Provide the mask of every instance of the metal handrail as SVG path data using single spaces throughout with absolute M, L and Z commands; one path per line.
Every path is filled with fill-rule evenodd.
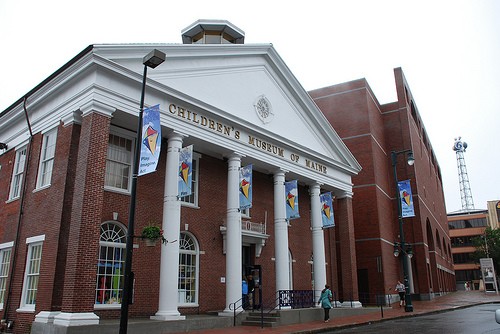
M 281 306 L 279 301 L 280 297 L 279 296 L 273 301 L 272 301 L 268 304 L 266 304 L 270 306 L 273 305 L 275 305 L 267 311 L 265 312 L 267 316 L 268 315 L 277 308 L 280 307 L 281 310 Z M 263 301 L 261 306 L 260 304 L 260 316 L 261 328 L 264 328 L 264 305 Z
M 279 301 L 280 297 L 278 296 L 274 301 L 270 301 L 266 306 L 267 307 L 272 307 L 270 306 L 274 305 L 272 308 L 266 311 L 266 314 L 270 314 L 273 311 L 279 307 L 279 309 L 281 309 L 281 305 Z M 264 309 L 264 308 L 262 305 L 261 308 L 262 312 Z
M 234 302 L 229 304 L 229 310 L 233 310 L 233 326 L 236 326 L 236 317 L 238 316 L 246 310 L 243 307 L 243 299 L 244 299 L 243 297 L 238 300 Z M 237 313 L 236 312 L 240 307 L 241 309 L 241 311 Z M 241 302 L 239 306 L 236 305 L 240 302 Z M 234 309 L 232 309 L 232 306 L 234 306 Z

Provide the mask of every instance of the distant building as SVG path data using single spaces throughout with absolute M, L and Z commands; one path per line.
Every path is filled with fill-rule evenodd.
M 482 278 L 479 264 L 474 261 L 471 256 L 475 252 L 475 248 L 472 243 L 472 239 L 478 236 L 484 236 L 486 228 L 489 226 L 493 229 L 498 229 L 500 220 L 500 201 L 487 201 L 487 210 L 469 210 L 471 211 L 461 210 L 456 212 L 448 213 L 448 224 L 450 233 L 457 289 L 463 291 L 465 282 L 472 282 L 471 288 L 476 290 L 483 286 L 480 283 Z M 494 268 L 498 271 L 500 268 Z
M 500 226 L 500 201 L 496 200 L 492 201 L 488 201 L 487 203 L 488 217 L 489 226 L 493 229 L 498 229 Z
M 440 168 L 408 84 L 400 67 L 394 70 L 398 101 L 381 105 L 365 79 L 357 80 L 314 90 L 309 92 L 319 107 L 363 168 L 359 175 L 353 177 L 353 196 L 358 285 L 361 302 L 372 299 L 378 294 L 384 294 L 403 278 L 402 263 L 404 256 L 394 257 L 394 243 L 400 241 L 395 184 L 391 158 L 391 151 L 413 150 L 415 161 L 413 166 L 407 166 L 406 156 L 400 155 L 397 164 L 398 181 L 410 180 L 414 201 L 415 217 L 403 219 L 405 240 L 413 247 L 414 256 L 408 260 L 410 290 L 416 299 L 432 299 L 435 295 L 455 290 L 455 282 Z

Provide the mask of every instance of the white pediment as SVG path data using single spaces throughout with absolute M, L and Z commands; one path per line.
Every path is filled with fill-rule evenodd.
M 320 136 L 315 126 L 311 121 L 310 116 L 311 110 L 306 110 L 294 103 L 289 97 L 290 95 L 264 66 L 256 66 L 251 68 L 241 69 L 222 69 L 215 74 L 211 73 L 198 73 L 192 76 L 172 79 L 167 80 L 166 84 L 188 95 L 193 96 L 218 109 L 225 111 L 233 117 L 237 123 L 241 124 L 272 137 L 281 138 L 289 144 L 294 143 L 328 156 L 333 155 L 338 160 L 342 159 L 337 152 L 332 152 L 326 140 Z M 264 118 L 258 111 L 263 106 L 262 101 L 268 102 L 267 108 L 268 116 Z
M 188 96 L 193 97 L 220 112 L 219 116 L 234 124 L 244 127 L 248 131 L 266 135 L 266 139 L 292 146 L 320 157 L 334 161 L 352 171 L 359 171 L 359 165 L 318 108 L 281 59 L 272 46 L 268 44 L 248 45 L 184 45 L 122 46 L 96 46 L 95 52 L 134 71 L 142 73 L 141 57 L 152 48 L 158 48 L 167 54 L 167 59 L 164 64 L 148 72 L 148 80 L 153 80 Z M 260 101 L 266 101 L 272 114 L 263 119 L 254 106 Z

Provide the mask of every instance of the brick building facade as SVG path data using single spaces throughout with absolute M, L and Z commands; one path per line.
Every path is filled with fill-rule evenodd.
M 396 282 L 403 279 L 402 256 L 393 256 L 394 243 L 399 241 L 399 231 L 396 189 L 392 167 L 391 153 L 412 150 L 415 160 L 414 166 L 407 166 L 403 154 L 398 155 L 397 168 L 398 181 L 410 180 L 414 203 L 415 217 L 403 219 L 405 240 L 412 246 L 414 256 L 408 261 L 410 289 L 415 298 L 430 299 L 437 294 L 455 290 L 453 267 L 449 234 L 440 169 L 415 102 L 401 68 L 394 69 L 398 101 L 381 105 L 366 81 L 362 79 L 314 90 L 309 93 L 364 169 L 353 178 L 354 186 L 353 204 L 359 299 L 364 302 L 387 293 L 388 289 L 393 289 Z
M 313 290 L 316 297 L 325 284 L 332 284 L 337 296 L 359 306 L 352 192 L 352 177 L 359 173 L 361 167 L 307 93 L 296 80 L 271 45 L 243 45 L 244 33 L 226 21 L 196 22 L 184 31 L 184 44 L 129 45 L 91 45 L 0 114 L 0 273 L 1 314 L 15 333 L 25 333 L 32 327 L 38 329 L 96 324 L 102 319 L 119 318 L 123 288 L 125 245 L 129 215 L 131 174 L 143 69 L 142 58 L 155 48 L 167 53 L 167 61 L 147 74 L 145 106 L 160 104 L 161 154 L 156 172 L 138 177 L 134 236 L 139 236 L 143 227 L 153 223 L 163 227 L 168 243 L 148 248 L 140 237 L 134 239 L 132 270 L 134 274 L 133 304 L 129 308 L 130 317 L 150 317 L 160 320 L 184 319 L 185 314 L 212 311 L 230 314 L 230 306 L 241 298 L 241 278 L 257 269 L 261 279 L 258 292 L 264 304 L 275 300 L 278 291 Z M 193 144 L 193 195 L 183 198 L 177 196 L 179 150 Z M 253 168 L 253 201 L 251 209 L 240 212 L 234 201 L 239 195 L 239 168 L 251 164 Z M 287 221 L 285 213 L 285 181 L 298 180 L 300 218 Z M 330 191 L 334 197 L 335 228 L 322 229 L 319 194 Z M 195 44 L 218 35 L 219 45 Z M 203 26 L 212 29 L 206 35 Z

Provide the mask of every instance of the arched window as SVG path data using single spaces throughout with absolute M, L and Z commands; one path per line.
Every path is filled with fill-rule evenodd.
M 99 307 L 108 307 L 119 306 L 121 303 L 124 280 L 123 279 L 123 271 L 125 259 L 126 237 L 125 228 L 120 224 L 116 222 L 106 222 L 101 225 L 100 242 L 100 248 L 99 257 L 97 265 L 96 291 L 95 298 L 95 305 Z
M 436 243 L 438 254 L 442 251 L 442 249 L 439 233 L 437 229 L 436 228 L 435 235 Z
M 198 303 L 199 254 L 199 248 L 195 239 L 192 235 L 185 232 L 181 232 L 179 240 L 179 267 L 178 290 L 178 301 L 179 305 L 194 304 Z

